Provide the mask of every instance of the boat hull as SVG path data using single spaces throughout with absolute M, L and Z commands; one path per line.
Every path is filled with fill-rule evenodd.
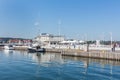
M 28 52 L 45 52 L 46 51 L 45 48 L 36 49 L 32 48 L 28 48 Z
M 14 47 L 12 46 L 6 45 L 8 46 L 4 46 L 4 49 L 7 50 L 14 50 Z

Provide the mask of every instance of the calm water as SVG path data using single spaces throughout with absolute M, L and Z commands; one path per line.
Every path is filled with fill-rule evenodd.
M 31 53 L 16 51 L 0 51 L 0 80 L 120 80 L 120 62 L 114 61 L 101 60 L 93 59 L 82 58 L 72 57 L 63 57 L 59 55 L 61 54 L 49 53 L 44 53 L 46 54 L 38 53 Z

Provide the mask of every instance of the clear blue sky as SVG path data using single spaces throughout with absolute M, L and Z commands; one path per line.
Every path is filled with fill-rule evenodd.
M 120 0 L 0 0 L 0 37 L 13 37 L 30 38 L 34 38 L 39 32 L 46 33 L 58 34 L 59 25 L 58 24 L 59 20 L 61 20 L 60 31 L 61 35 L 65 35 L 69 38 L 76 38 L 83 39 L 86 33 L 88 39 L 102 39 L 104 34 L 106 40 L 110 38 L 110 31 L 111 33 L 112 31 L 114 40 L 120 40 Z

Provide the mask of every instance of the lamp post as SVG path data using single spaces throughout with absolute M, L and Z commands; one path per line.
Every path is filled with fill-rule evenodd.
M 103 44 L 105 48 L 105 35 L 103 31 Z
M 112 32 L 110 32 L 110 36 L 111 44 L 111 49 L 112 47 L 112 43 L 113 39 L 112 36 Z

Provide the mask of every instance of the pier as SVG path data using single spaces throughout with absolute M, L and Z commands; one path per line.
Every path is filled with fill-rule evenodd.
M 67 56 L 78 57 L 90 58 L 97 59 L 102 59 L 111 60 L 115 60 L 120 61 L 120 51 L 118 50 L 114 51 L 116 52 L 112 52 L 109 50 L 89 50 L 89 52 L 83 50 L 77 49 L 52 49 L 46 48 L 46 52 L 59 53 L 63 56 Z
M 73 52 L 75 53 L 62 52 L 61 55 L 63 56 L 67 56 L 80 57 L 90 58 L 99 59 L 113 60 L 115 60 L 120 61 L 120 52 L 116 52 L 102 51 L 96 51 L 84 52 L 84 51 L 79 53 Z
M 63 56 L 67 56 L 78 57 L 91 58 L 95 59 L 99 59 L 112 60 L 120 61 L 120 51 L 110 52 L 112 51 L 106 50 L 91 50 L 88 52 L 82 50 L 76 49 L 78 50 L 74 49 L 46 49 L 46 52 L 59 53 Z

